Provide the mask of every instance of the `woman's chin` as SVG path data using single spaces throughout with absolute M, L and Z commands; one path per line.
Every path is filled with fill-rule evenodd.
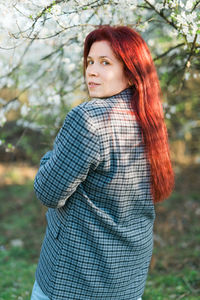
M 91 97 L 102 97 L 100 92 L 99 94 L 97 91 L 89 91 L 90 98 Z

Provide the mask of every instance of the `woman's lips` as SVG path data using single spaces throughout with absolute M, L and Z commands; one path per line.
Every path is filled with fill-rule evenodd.
M 89 88 L 94 88 L 99 86 L 100 84 L 92 82 L 89 82 L 88 85 Z

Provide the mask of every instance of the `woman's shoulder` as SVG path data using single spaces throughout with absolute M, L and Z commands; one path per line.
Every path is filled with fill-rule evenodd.
M 91 98 L 90 100 L 86 100 L 73 108 L 72 110 L 78 112 L 82 111 L 80 112 L 85 113 L 92 117 L 93 116 L 97 115 L 102 114 L 107 110 L 108 106 L 105 100 L 100 98 Z

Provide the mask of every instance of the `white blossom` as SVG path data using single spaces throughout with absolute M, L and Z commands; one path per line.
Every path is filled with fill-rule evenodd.
M 61 102 L 60 95 L 55 95 L 48 98 L 48 103 L 51 104 L 56 105 L 56 106 L 60 105 Z
M 6 118 L 4 110 L 1 109 L 0 112 L 0 127 L 2 127 L 5 123 L 7 120 L 7 118 Z
M 17 100 L 9 102 L 8 102 L 6 106 L 4 108 L 4 112 L 6 113 L 10 111 L 11 110 L 17 110 L 19 108 L 20 104 L 21 103 Z
M 197 35 L 196 43 L 199 44 L 200 44 L 200 34 Z
M 194 33 L 194 35 L 188 34 L 186 36 L 188 43 L 192 43 L 194 41 L 195 35 Z
M 184 8 L 185 4 L 180 0 L 179 2 L 179 6 L 182 8 Z
M 75 65 L 76 64 L 72 63 L 67 66 L 67 67 L 70 73 L 71 72 L 74 70 L 75 70 Z
M 19 126 L 23 126 L 25 128 L 29 128 L 33 130 L 40 131 L 45 128 L 47 127 L 44 125 L 39 125 L 33 122 L 30 122 L 26 120 L 20 119 L 18 119 L 16 123 Z
M 27 116 L 27 115 L 30 110 L 30 106 L 29 108 L 26 104 L 23 104 L 22 108 L 21 106 L 21 114 L 23 117 Z
M 153 6 L 155 4 L 155 0 L 149 0 L 149 1 Z
M 173 114 L 176 112 L 176 106 L 172 105 L 170 108 L 170 113 Z
M 71 14 L 69 18 L 70 22 L 69 23 L 70 26 L 75 26 L 79 24 L 80 18 L 78 14 L 74 13 L 75 14 Z
M 58 92 L 62 88 L 66 94 L 62 98 L 62 103 L 68 103 L 74 99 L 73 93 L 75 86 L 80 85 L 77 92 L 85 93 L 86 90 L 85 81 L 80 79 L 82 75 L 79 71 L 82 67 L 82 58 L 83 42 L 86 35 L 95 28 L 94 25 L 103 24 L 108 23 L 112 25 L 117 24 L 136 24 L 136 29 L 142 32 L 149 46 L 153 48 L 157 55 L 161 54 L 166 51 L 167 43 L 157 42 L 158 38 L 157 33 L 152 30 L 153 22 L 148 21 L 150 14 L 148 9 L 135 9 L 142 1 L 132 0 L 127 0 L 103 1 L 99 7 L 90 8 L 88 0 L 73 1 L 75 0 L 64 1 L 55 5 L 53 0 L 0 0 L 0 46 L 13 49 L 7 50 L 0 49 L 0 88 L 16 88 L 19 92 L 28 88 L 28 96 L 27 103 L 21 106 L 20 113 L 22 117 L 32 116 L 32 113 L 46 115 L 52 114 L 56 117 L 60 114 L 61 106 L 61 98 Z M 160 1 L 148 0 L 159 11 L 164 8 L 169 14 L 179 29 L 175 29 L 163 23 L 163 30 L 164 36 L 170 36 L 172 45 L 176 46 L 176 39 L 178 35 L 186 37 L 188 43 L 193 42 L 198 29 L 200 22 L 197 17 L 196 11 L 191 12 L 195 1 L 179 0 Z M 1 111 L 0 120 L 1 124 L 6 122 L 6 114 L 11 110 L 16 110 L 20 103 L 14 102 Z M 50 4 L 50 9 L 45 12 L 45 17 L 38 15 Z M 189 51 L 190 45 L 184 44 L 183 51 Z M 186 63 L 184 59 L 176 61 L 178 65 Z M 178 54 L 180 50 L 176 49 L 168 55 Z M 200 34 L 197 35 L 196 43 L 200 45 Z M 159 72 L 166 72 L 165 68 L 160 67 Z M 170 65 L 166 69 L 171 73 Z M 21 65 L 16 71 L 15 68 L 19 64 Z M 37 33 L 37 38 L 31 41 Z M 29 123 L 23 123 L 27 126 L 31 126 Z M 97 6 L 100 1 L 96 1 Z M 87 6 L 87 10 L 82 8 Z M 37 16 L 37 22 L 34 21 Z
M 185 24 L 186 20 L 186 15 L 184 10 L 183 12 L 180 12 L 182 13 L 176 16 L 177 22 L 177 23 L 179 26 L 183 24 Z
M 42 7 L 46 7 L 52 3 L 52 0 L 34 0 L 34 4 L 36 4 Z
M 61 14 L 62 10 L 60 5 L 58 4 L 54 5 L 51 9 L 51 12 L 52 14 L 57 16 Z
M 189 79 L 190 75 L 189 71 L 188 73 L 187 71 L 184 75 L 185 80 L 187 81 Z
M 188 14 L 187 16 L 187 20 L 190 24 L 191 23 L 195 22 L 196 17 L 197 19 L 197 14 L 194 10 L 193 12 Z
M 157 3 L 155 6 L 156 10 L 161 11 L 164 7 L 163 8 L 163 3 Z
M 188 35 L 189 29 L 188 25 L 184 24 L 182 26 L 182 32 L 186 35 Z
M 178 3 L 178 1 L 176 0 L 170 0 L 169 3 L 169 7 L 173 8 L 177 7 Z
M 66 58 L 63 58 L 63 62 L 67 64 L 71 63 L 70 62 L 70 60 L 67 56 Z
M 7 87 L 9 88 L 13 86 L 14 86 L 15 82 L 12 78 L 8 78 L 7 81 Z
M 168 70 L 169 70 L 166 66 L 162 65 L 164 66 L 159 67 L 159 71 L 160 73 L 164 73 Z
M 188 12 L 189 11 L 193 8 L 193 1 L 189 0 L 186 2 L 185 8 Z
M 82 49 L 79 45 L 75 45 L 74 49 L 74 53 L 79 54 L 80 53 Z
M 168 9 L 169 9 L 169 4 L 167 3 L 166 2 L 163 6 L 163 8 Z

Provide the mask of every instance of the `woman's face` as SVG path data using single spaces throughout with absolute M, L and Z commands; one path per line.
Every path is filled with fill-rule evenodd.
M 90 97 L 94 97 L 101 98 L 112 96 L 116 94 L 129 87 L 128 80 L 125 75 L 123 66 L 122 62 L 117 59 L 112 49 L 107 41 L 98 41 L 93 43 L 90 49 L 87 59 L 86 77 L 86 81 Z

